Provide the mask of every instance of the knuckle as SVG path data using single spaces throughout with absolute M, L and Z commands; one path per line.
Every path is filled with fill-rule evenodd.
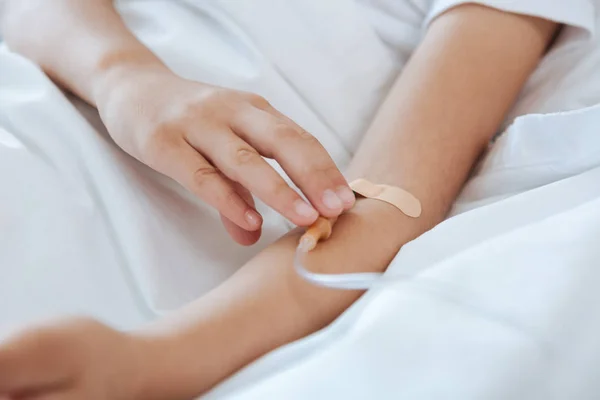
M 309 142 L 320 145 L 320 142 L 311 134 L 307 131 L 301 128 L 300 127 L 298 134 L 300 138 Z
M 212 87 L 202 91 L 199 96 L 199 102 L 200 104 L 204 103 L 219 102 L 227 99 L 232 95 L 232 90 L 220 87 Z
M 239 96 L 236 91 L 224 88 L 216 87 L 201 94 L 197 102 L 193 103 L 193 107 L 190 111 L 195 113 L 199 113 L 203 115 L 227 112 L 232 110 L 239 101 Z
M 144 140 L 139 145 L 141 156 L 141 161 L 153 166 L 156 160 L 159 160 L 164 150 L 176 142 L 178 128 L 173 123 L 167 122 L 161 122 L 154 127 L 146 136 Z
M 313 166 L 313 172 L 332 178 L 340 174 L 340 173 L 337 167 L 333 164 L 327 164 L 325 165 L 317 165 Z
M 190 127 L 203 124 L 211 120 L 218 120 L 223 116 L 227 109 L 220 103 L 216 101 L 198 101 L 200 100 L 190 102 L 184 106 L 176 114 L 173 118 L 182 126 L 186 127 Z
M 249 103 L 256 107 L 260 109 L 264 109 L 270 107 L 270 103 L 263 97 L 259 95 L 253 93 L 249 93 L 246 95 Z
M 219 174 L 218 170 L 211 166 L 207 165 L 199 168 L 194 171 L 193 176 L 193 182 L 196 187 L 199 188 L 205 187 L 208 183 L 209 184 L 218 178 Z
M 236 165 L 241 166 L 249 164 L 255 162 L 259 156 L 259 155 L 255 149 L 248 147 L 241 147 L 234 150 L 233 158 Z
M 287 194 L 292 190 L 283 179 L 276 179 L 272 184 L 269 191 L 271 196 L 275 198 L 283 197 Z
M 277 122 L 274 127 L 274 133 L 277 138 L 281 140 L 285 140 L 299 138 L 300 136 L 298 131 L 283 122 Z
M 208 119 L 219 120 L 226 118 L 235 107 L 236 101 L 235 92 L 228 89 L 215 87 L 202 92 L 184 107 L 179 114 L 179 119 L 188 123 L 192 123 Z
M 174 132 L 178 129 L 177 128 L 176 124 L 170 121 L 158 122 L 155 127 L 151 131 L 149 135 L 149 142 L 160 143 L 168 143 L 175 136 Z
M 172 118 L 177 121 L 183 124 L 189 123 L 196 118 L 201 118 L 207 106 L 200 101 L 190 101 L 183 105 L 182 105 L 180 109 L 175 112 Z
M 229 208 L 227 209 L 236 208 L 240 203 L 240 198 L 237 192 L 231 188 L 224 193 L 223 198 L 223 204 L 226 206 L 223 208 Z

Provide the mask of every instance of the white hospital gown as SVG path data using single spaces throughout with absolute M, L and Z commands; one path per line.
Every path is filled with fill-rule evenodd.
M 0 266 L 0 322 L 15 323 L 66 313 L 87 313 L 122 327 L 133 327 L 192 300 L 225 279 L 249 257 L 289 229 L 281 217 L 259 205 L 265 217 L 265 232 L 258 247 L 236 248 L 222 228 L 217 214 L 174 184 L 122 153 L 108 138 L 94 109 L 66 96 L 29 62 L 5 50 L 0 52 Z M 446 0 L 252 0 L 120 0 L 117 7 L 133 31 L 180 76 L 259 93 L 321 140 L 341 167 L 348 162 L 379 104 L 424 34 L 429 22 L 445 10 L 468 1 Z M 518 398 L 536 392 L 542 375 L 539 354 L 526 351 L 531 344 L 503 339 L 504 330 L 485 319 L 473 324 L 465 307 L 449 308 L 451 302 L 428 298 L 415 290 L 374 292 L 359 301 L 338 323 L 317 336 L 269 356 L 219 388 L 212 396 L 235 395 L 244 398 L 459 398 L 463 399 Z M 575 176 L 600 165 L 598 129 L 600 94 L 600 2 L 595 0 L 487 0 L 470 2 L 550 19 L 566 24 L 563 32 L 527 83 L 505 124 L 527 114 L 503 134 L 455 205 L 454 213 L 460 215 L 404 249 L 389 270 L 425 270 L 445 257 L 514 228 L 528 218 L 510 220 L 520 207 L 502 200 L 563 178 Z M 520 299 L 521 289 L 496 290 L 503 274 L 472 272 L 465 261 L 446 268 L 448 281 L 458 277 L 493 295 L 496 309 L 506 306 L 512 319 L 515 310 L 498 299 Z M 578 369 L 584 383 L 552 386 L 560 394 L 572 394 L 575 386 L 590 399 L 590 377 Z M 488 208 L 464 212 L 494 202 L 503 223 L 481 225 Z M 529 382 L 514 364 L 516 349 L 528 354 L 521 359 L 532 372 Z M 541 206 L 535 218 L 544 219 L 548 210 L 561 211 L 562 204 Z M 541 200 L 553 196 L 570 201 L 558 188 L 539 194 Z M 549 318 L 542 307 L 527 318 Z M 505 259 L 498 272 L 519 264 Z M 523 276 L 539 277 L 540 270 L 523 270 Z M 575 279 L 574 285 L 587 295 L 585 283 Z M 384 353 L 368 350 L 377 344 L 384 345 Z M 330 381 L 319 381 L 311 373 L 316 371 Z M 390 318 L 408 325 L 386 325 Z M 485 353 L 489 346 L 498 346 L 498 353 Z M 552 364 L 556 377 L 565 372 Z M 588 281 L 597 276 L 584 269 Z M 485 377 L 472 375 L 476 370 L 485 371 Z M 453 291 L 453 296 L 465 296 L 466 291 Z M 556 222 L 575 226 L 578 221 Z M 593 208 L 586 217 L 594 221 Z M 474 357 L 456 357 L 461 352 Z M 360 313 L 371 306 L 368 316 Z M 597 348 L 585 348 L 592 355 Z

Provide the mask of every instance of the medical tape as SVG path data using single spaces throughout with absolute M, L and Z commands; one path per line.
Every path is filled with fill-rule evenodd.
M 420 201 L 413 195 L 409 192 L 398 187 L 380 184 L 374 184 L 365 179 L 358 179 L 350 183 L 350 187 L 355 193 L 367 198 L 383 201 L 396 207 L 406 215 L 413 218 L 418 218 L 421 214 L 422 210 Z

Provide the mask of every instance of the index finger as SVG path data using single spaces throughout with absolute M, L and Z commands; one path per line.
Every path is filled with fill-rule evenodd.
M 236 133 L 266 157 L 274 158 L 322 215 L 329 217 L 336 217 L 343 211 L 353 207 L 355 198 L 347 182 L 327 151 L 318 140 L 289 119 L 273 109 L 270 113 L 264 110 L 250 107 L 240 112 L 235 121 L 233 128 Z

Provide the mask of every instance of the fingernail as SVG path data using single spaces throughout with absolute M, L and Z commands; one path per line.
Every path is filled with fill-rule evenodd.
M 251 227 L 256 228 L 260 227 L 262 218 L 261 217 L 256 211 L 252 210 L 248 210 L 245 214 L 245 218 L 248 223 L 249 223 Z
M 311 206 L 304 201 L 299 199 L 300 200 L 296 200 L 294 207 L 295 207 L 295 211 L 298 215 L 309 218 L 315 218 L 318 216 L 318 212 Z
M 326 207 L 332 210 L 338 210 L 342 208 L 343 206 L 342 202 L 338 196 L 332 190 L 328 189 L 324 192 L 322 199 L 323 202 Z
M 345 186 L 342 186 L 336 191 L 337 195 L 342 201 L 345 205 L 351 205 L 355 202 L 355 198 L 354 194 L 351 189 Z

